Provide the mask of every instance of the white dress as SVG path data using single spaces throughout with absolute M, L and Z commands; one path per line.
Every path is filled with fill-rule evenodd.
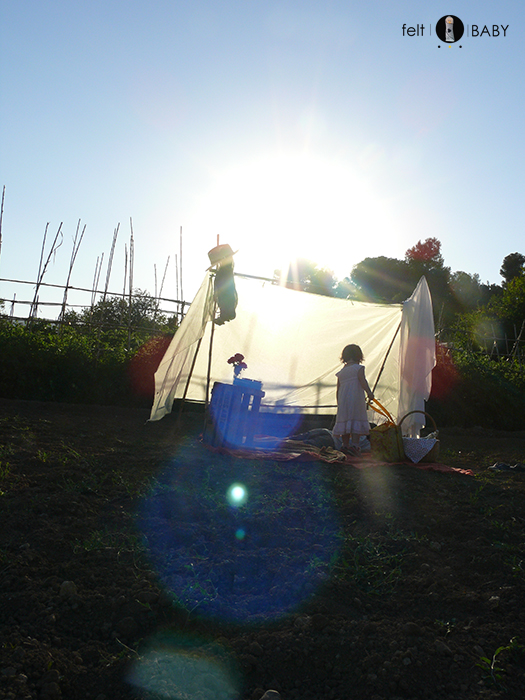
M 359 364 L 346 364 L 336 375 L 339 380 L 339 385 L 338 406 L 335 425 L 332 433 L 336 435 L 353 434 L 351 433 L 369 435 L 369 425 L 366 408 L 365 392 L 358 379 L 358 372 L 363 366 Z

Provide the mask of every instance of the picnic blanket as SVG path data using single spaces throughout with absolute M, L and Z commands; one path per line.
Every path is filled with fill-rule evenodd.
M 284 461 L 289 462 L 320 461 L 338 466 L 349 466 L 359 469 L 381 466 L 405 465 L 424 470 L 429 470 L 441 472 L 456 473 L 473 476 L 474 472 L 469 469 L 462 469 L 453 467 L 440 463 L 414 463 L 408 460 L 393 463 L 383 462 L 372 457 L 371 453 L 364 453 L 358 457 L 346 455 L 342 452 L 330 447 L 317 447 L 310 444 L 292 440 L 285 440 L 273 438 L 262 438 L 256 440 L 255 448 L 231 448 L 206 446 L 212 451 L 224 454 L 229 454 L 235 457 L 245 459 Z

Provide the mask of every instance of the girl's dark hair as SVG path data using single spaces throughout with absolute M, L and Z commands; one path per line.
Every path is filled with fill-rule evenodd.
M 341 359 L 345 363 L 351 362 L 362 363 L 364 358 L 361 348 L 357 345 L 351 344 L 345 347 L 342 352 Z

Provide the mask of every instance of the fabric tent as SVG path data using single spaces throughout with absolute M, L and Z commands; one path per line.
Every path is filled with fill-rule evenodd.
M 343 347 L 351 342 L 360 345 L 364 353 L 367 378 L 379 401 L 396 417 L 415 409 L 423 409 L 430 392 L 431 371 L 435 363 L 434 331 L 430 293 L 425 278 L 421 278 L 412 296 L 403 304 L 378 304 L 353 301 L 306 293 L 285 288 L 268 281 L 237 275 L 235 280 L 239 299 L 236 318 L 222 326 L 213 325 L 213 273 L 208 271 L 186 315 L 165 354 L 155 375 L 155 395 L 150 420 L 158 420 L 171 411 L 174 400 L 182 398 L 203 402 L 207 400 L 208 366 L 211 380 L 229 383 L 233 380 L 232 366 L 226 360 L 236 353 L 244 354 L 248 367 L 243 376 L 263 382 L 264 397 L 261 411 L 335 413 L 336 373 L 341 366 L 340 357 Z M 425 418 L 417 413 L 402 424 L 410 433 L 416 435 Z M 213 343 L 209 342 L 213 326 Z
M 412 295 L 403 305 L 399 359 L 399 379 L 400 383 L 399 402 L 397 413 L 398 420 L 412 410 L 424 411 L 425 402 L 430 394 L 432 382 L 432 370 L 436 363 L 435 342 L 435 335 L 432 304 L 430 292 L 426 279 L 422 277 Z M 403 421 L 402 429 L 405 434 L 411 437 L 418 437 L 421 427 L 425 425 L 425 417 L 421 414 L 416 414 Z

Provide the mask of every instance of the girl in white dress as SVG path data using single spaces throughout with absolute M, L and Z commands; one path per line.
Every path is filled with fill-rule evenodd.
M 354 344 L 346 346 L 342 351 L 341 360 L 345 365 L 337 374 L 337 410 L 336 421 L 333 431 L 334 435 L 341 436 L 343 445 L 342 451 L 348 454 L 358 455 L 360 451 L 359 444 L 360 435 L 369 435 L 369 423 L 367 418 L 365 393 L 371 401 L 374 397 L 365 376 L 365 371 L 362 365 L 364 358 L 361 348 Z

